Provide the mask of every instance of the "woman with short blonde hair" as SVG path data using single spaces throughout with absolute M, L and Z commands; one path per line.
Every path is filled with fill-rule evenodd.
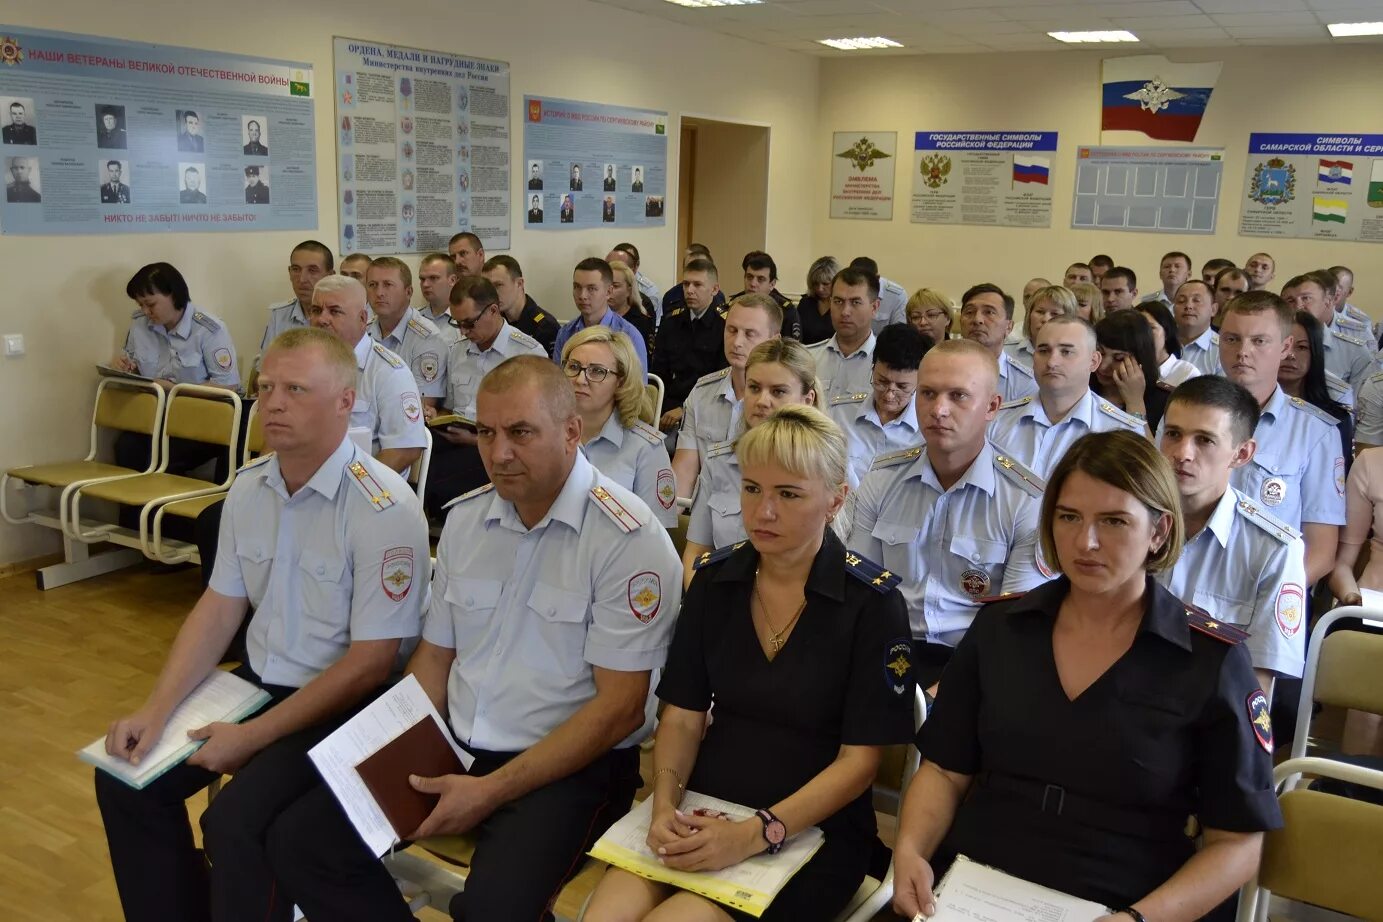
M 653 318 L 644 308 L 635 270 L 621 259 L 609 262 L 612 272 L 612 290 L 609 308 L 638 329 L 646 345 L 650 345 L 653 341 L 656 325 Z
M 1100 289 L 1093 284 L 1082 282 L 1071 285 L 1070 289 L 1077 302 L 1077 316 L 1087 320 L 1093 325 L 1105 317 Z
M 905 305 L 906 321 L 919 331 L 931 337 L 934 345 L 943 342 L 948 338 L 955 319 L 955 310 L 949 298 L 939 291 L 928 288 L 922 288 L 914 292 Z

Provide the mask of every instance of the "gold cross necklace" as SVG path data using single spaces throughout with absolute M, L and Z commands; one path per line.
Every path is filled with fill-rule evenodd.
M 775 654 L 780 651 L 786 642 L 784 636 L 793 626 L 800 617 L 805 608 L 806 603 L 805 594 L 803 600 L 792 617 L 780 630 L 775 630 L 769 615 L 769 610 L 759 592 L 758 585 L 758 570 L 756 567 L 756 577 L 753 586 L 753 595 L 759 605 L 770 634 L 770 644 Z

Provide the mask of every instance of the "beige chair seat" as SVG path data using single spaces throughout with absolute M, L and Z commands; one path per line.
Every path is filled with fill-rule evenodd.
M 164 497 L 193 491 L 217 489 L 219 485 L 200 479 L 164 473 L 151 473 L 123 479 L 94 484 L 81 490 L 83 498 L 101 499 L 129 505 L 141 506 Z
M 30 466 L 11 469 L 7 472 L 9 477 L 29 483 L 54 487 L 64 487 L 80 481 L 140 474 L 138 470 L 91 460 L 74 461 Z
M 196 519 L 202 512 L 215 503 L 223 501 L 228 494 L 225 490 L 215 493 L 167 503 L 160 507 L 160 512 L 164 515 L 170 515 L 190 519 Z
M 469 867 L 472 861 L 475 849 L 475 839 L 468 835 L 442 835 L 419 840 L 414 844 L 440 859 L 459 866 Z

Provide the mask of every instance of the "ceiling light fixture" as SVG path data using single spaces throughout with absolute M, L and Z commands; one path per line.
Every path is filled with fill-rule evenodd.
M 1334 38 L 1364 36 L 1383 35 L 1383 22 L 1358 22 L 1354 23 L 1334 23 L 1326 26 Z
M 1046 33 L 1051 37 L 1059 41 L 1067 43 L 1112 43 L 1135 42 L 1141 41 L 1132 33 L 1125 30 L 1115 30 L 1113 31 L 1056 31 Z
M 816 40 L 821 44 L 840 50 L 847 51 L 905 47 L 901 44 L 889 38 L 875 36 L 877 37 L 863 37 Z
M 666 0 L 666 2 L 685 7 L 694 8 L 706 8 L 761 4 L 764 0 Z

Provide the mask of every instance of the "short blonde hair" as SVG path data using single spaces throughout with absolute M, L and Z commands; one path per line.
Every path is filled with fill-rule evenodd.
M 741 469 L 748 465 L 772 464 L 798 475 L 821 480 L 831 491 L 837 490 L 846 482 L 847 452 L 844 436 L 837 424 L 827 415 L 814 407 L 802 405 L 793 405 L 780 408 L 761 424 L 740 436 L 734 447 Z
M 813 395 L 810 405 L 818 409 L 824 405 L 823 390 L 817 377 L 815 359 L 811 351 L 797 340 L 785 339 L 771 339 L 761 343 L 752 350 L 746 362 L 746 372 L 755 365 L 770 363 L 778 364 L 789 370 L 798 380 L 804 392 L 811 391 Z
M 1031 341 L 1030 321 L 1033 310 L 1037 304 L 1044 301 L 1054 303 L 1061 311 L 1061 316 L 1070 317 L 1078 316 L 1078 305 L 1075 295 L 1071 290 L 1061 285 L 1050 285 L 1035 291 L 1025 304 L 1024 332 Z
M 378 268 L 398 271 L 403 287 L 411 287 L 413 282 L 412 271 L 408 264 L 396 257 L 390 256 L 382 256 L 372 259 L 369 269 Z
M 624 283 L 628 291 L 628 305 L 630 309 L 642 311 L 642 301 L 637 283 L 635 272 L 625 261 L 615 260 L 609 263 L 613 276 L 619 277 Z
M 358 368 L 354 351 L 332 333 L 313 327 L 294 327 L 278 335 L 269 345 L 265 352 L 266 357 L 273 352 L 295 351 L 314 346 L 319 347 L 326 363 L 334 373 L 341 390 L 357 388 Z
M 615 357 L 616 371 L 622 377 L 614 395 L 615 410 L 623 428 L 630 428 L 641 418 L 647 421 L 652 414 L 651 401 L 643 384 L 643 369 L 630 339 L 626 334 L 601 325 L 581 329 L 564 344 L 561 355 L 562 365 L 566 363 L 573 351 L 582 345 L 595 344 L 606 344 Z
M 1154 573 L 1170 570 L 1179 558 L 1185 538 L 1180 496 L 1170 463 L 1146 437 L 1129 431 L 1120 430 L 1089 434 L 1076 441 L 1058 463 L 1049 478 L 1042 502 L 1039 535 L 1042 554 L 1050 568 L 1061 569 L 1053 534 L 1056 506 L 1065 481 L 1074 472 L 1078 471 L 1133 496 L 1156 518 L 1165 513 L 1171 515 L 1172 527 L 1162 546 L 1148 556 L 1144 569 Z
M 1102 295 L 1100 289 L 1092 283 L 1080 282 L 1072 285 L 1069 289 L 1077 301 L 1084 299 L 1091 305 L 1091 311 L 1089 321 L 1092 325 L 1098 322 L 1104 318 L 1104 313 L 1102 301 Z M 1077 314 L 1079 307 L 1077 303 Z
M 955 316 L 955 309 L 949 298 L 941 292 L 928 288 L 921 288 L 912 294 L 905 306 L 905 316 L 910 316 L 916 311 L 924 311 L 930 308 L 936 308 L 945 312 L 948 318 L 948 329 Z

